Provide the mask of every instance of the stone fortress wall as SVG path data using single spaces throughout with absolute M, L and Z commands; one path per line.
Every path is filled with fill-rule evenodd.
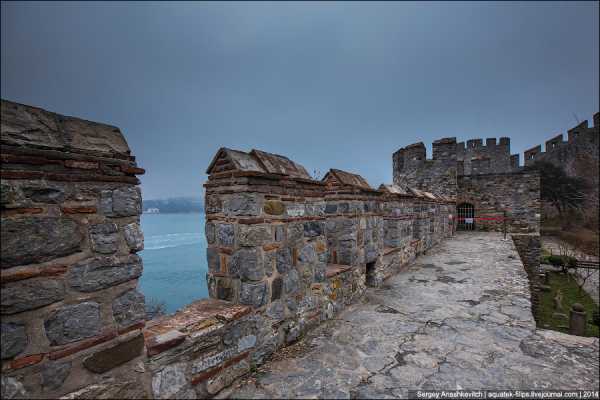
M 433 154 L 431 159 L 427 159 L 425 145 L 419 142 L 400 149 L 393 154 L 393 168 L 394 184 L 413 187 L 455 199 L 457 204 L 470 203 L 481 211 L 482 219 L 478 221 L 478 227 L 483 229 L 500 230 L 504 228 L 497 218 L 507 213 L 509 228 L 514 232 L 539 232 L 539 222 L 541 211 L 541 201 L 539 197 L 540 184 L 538 174 L 526 168 L 540 160 L 547 161 L 563 167 L 568 174 L 574 176 L 590 176 L 590 190 L 587 207 L 593 210 L 598 209 L 598 171 L 600 131 L 600 112 L 593 116 L 593 127 L 588 127 L 588 120 L 584 121 L 568 131 L 568 140 L 564 142 L 562 134 L 545 142 L 546 151 L 539 145 L 524 152 L 524 166 L 520 165 L 519 154 L 510 154 L 510 139 L 506 137 L 485 139 L 473 139 L 458 143 L 455 138 L 443 138 L 432 143 Z
M 209 299 L 198 300 L 169 316 L 146 322 L 144 296 L 137 291 L 137 280 L 142 272 L 142 260 L 135 254 L 144 247 L 139 221 L 142 203 L 137 175 L 145 172 L 138 167 L 119 128 L 47 112 L 39 109 L 2 100 L 1 142 L 2 228 L 1 280 L 2 290 L 2 398 L 204 398 L 212 396 L 315 325 L 334 317 L 343 307 L 359 299 L 367 285 L 378 286 L 387 277 L 452 233 L 453 201 L 416 190 L 406 191 L 392 184 L 373 189 L 361 176 L 331 169 L 322 182 L 311 179 L 303 167 L 284 157 L 255 150 L 248 153 L 221 148 L 209 168 L 209 179 L 206 185 L 206 223 Z
M 141 174 L 121 132 L 115 127 L 51 113 L 40 109 L 6 101 L 1 102 L 1 322 L 2 398 L 21 397 L 56 397 L 98 384 L 111 382 L 108 393 L 116 397 L 123 395 L 134 397 L 142 395 L 149 382 L 135 367 L 143 360 L 145 315 L 144 296 L 135 288 L 142 271 L 142 260 L 136 254 L 143 246 L 143 238 L 139 223 L 141 196 L 137 174 Z
M 372 188 L 361 176 L 332 168 L 321 181 L 312 180 L 303 167 L 285 157 L 256 150 L 245 152 L 220 148 L 209 167 L 205 201 L 209 299 L 198 300 L 171 315 L 146 322 L 144 298 L 137 290 L 137 280 L 142 272 L 142 260 L 135 254 L 144 247 L 139 221 L 141 196 L 136 175 L 142 173 L 118 128 L 52 113 L 2 100 L 1 142 L 2 228 L 1 278 L 2 292 L 2 398 L 209 398 L 267 359 L 274 351 L 297 340 L 310 328 L 333 317 L 347 305 L 358 300 L 367 286 L 380 286 L 385 279 L 453 233 L 454 201 L 477 190 L 483 202 L 500 198 L 488 174 L 460 172 L 456 141 L 448 138 L 435 143 L 433 161 L 426 160 L 422 143 L 394 155 L 394 184 Z M 527 207 L 535 208 L 537 177 L 526 172 L 498 173 L 508 187 L 520 176 L 524 182 L 507 195 L 496 207 L 532 201 Z M 536 232 L 533 219 L 521 229 Z M 524 244 L 522 254 L 533 254 L 530 244 Z M 479 186 L 488 184 L 489 196 Z M 471 162 L 470 171 L 481 171 Z

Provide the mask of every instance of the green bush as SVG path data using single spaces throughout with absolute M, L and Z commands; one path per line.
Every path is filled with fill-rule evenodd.
M 600 311 L 596 310 L 597 311 L 594 311 L 592 319 L 592 323 L 597 326 L 600 326 Z
M 552 255 L 548 256 L 546 261 L 552 265 L 555 266 L 562 266 L 564 265 L 564 261 L 563 257 L 555 255 Z

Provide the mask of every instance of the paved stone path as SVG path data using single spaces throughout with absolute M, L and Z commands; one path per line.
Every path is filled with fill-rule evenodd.
M 349 307 L 334 320 L 320 326 L 295 345 L 285 349 L 248 378 L 221 393 L 218 397 L 249 398 L 379 398 L 407 397 L 409 389 L 597 389 L 599 381 L 598 339 L 577 337 L 551 331 L 537 330 L 531 313 L 527 277 L 511 241 L 503 241 L 499 235 L 491 233 L 458 234 L 420 258 L 407 270 L 389 279 L 381 289 L 369 289 L 363 302 Z

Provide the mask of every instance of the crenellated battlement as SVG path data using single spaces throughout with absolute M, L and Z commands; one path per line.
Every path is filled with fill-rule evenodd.
M 457 142 L 455 137 L 438 139 L 432 143 L 433 154 L 431 159 L 427 159 L 425 145 L 421 142 L 410 145 L 400 149 L 394 154 L 394 181 L 399 183 L 406 179 L 402 177 L 413 175 L 418 176 L 429 175 L 445 168 L 454 168 L 457 176 L 485 174 L 510 173 L 517 172 L 522 169 L 520 158 L 520 154 L 510 154 L 510 137 L 490 138 L 476 138 L 470 139 L 465 142 Z M 593 115 L 593 127 L 589 127 L 589 122 L 585 120 L 567 131 L 567 141 L 563 134 L 559 134 L 546 141 L 543 149 L 541 144 L 524 151 L 524 165 L 529 166 L 541 159 L 557 159 L 557 162 L 567 162 L 581 152 L 589 152 L 593 158 L 598 159 L 598 141 L 600 126 L 600 112 Z
M 559 134 L 548 140 L 544 144 L 544 150 L 541 144 L 533 147 L 524 152 L 524 162 L 525 166 L 529 166 L 541 160 L 558 163 L 564 166 L 574 161 L 578 154 L 587 153 L 594 159 L 598 160 L 598 150 L 600 130 L 600 112 L 593 115 L 593 126 L 589 128 L 589 121 L 585 120 L 567 131 L 567 140 L 564 140 L 564 134 Z

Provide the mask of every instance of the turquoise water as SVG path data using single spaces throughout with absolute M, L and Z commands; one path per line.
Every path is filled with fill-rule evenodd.
M 143 260 L 144 268 L 143 274 L 139 282 L 140 290 L 146 297 L 147 302 L 152 300 L 166 303 L 167 312 L 171 313 L 195 300 L 208 297 L 208 292 L 206 282 L 207 262 L 206 257 L 206 241 L 204 233 L 204 214 L 196 213 L 192 214 L 142 214 L 141 221 L 144 237 L 144 250 L 139 253 Z

